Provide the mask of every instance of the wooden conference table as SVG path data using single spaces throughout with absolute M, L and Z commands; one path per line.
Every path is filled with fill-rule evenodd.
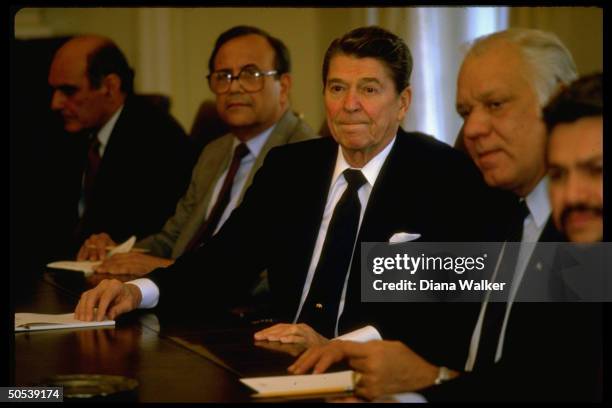
M 48 377 L 66 374 L 95 374 L 120 375 L 136 379 L 139 383 L 135 399 L 142 402 L 253 402 L 250 389 L 238 381 L 242 377 L 286 374 L 286 369 L 303 350 L 299 346 L 253 341 L 252 334 L 264 326 L 229 314 L 214 321 L 178 322 L 175 316 L 169 318 L 157 312 L 137 311 L 118 318 L 114 328 L 72 329 L 14 333 L 14 382 L 16 386 L 32 386 L 43 384 Z M 32 279 L 28 285 L 21 285 L 13 294 L 14 312 L 55 313 L 67 313 L 73 311 L 81 292 L 93 286 L 103 277 L 98 274 L 86 279 L 81 273 L 48 271 L 40 278 Z

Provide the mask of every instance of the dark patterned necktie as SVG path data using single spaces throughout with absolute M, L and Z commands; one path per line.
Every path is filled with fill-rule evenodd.
M 240 166 L 241 161 L 249 152 L 248 148 L 245 143 L 241 143 L 235 148 L 232 160 L 216 201 L 207 219 L 202 224 L 187 246 L 185 252 L 191 251 L 204 243 L 211 238 L 230 200 L 232 187 L 234 179 Z
M 335 327 L 341 295 L 353 252 L 359 221 L 361 206 L 358 195 L 358 190 L 367 181 L 360 170 L 348 169 L 342 173 L 348 184 L 345 191 L 338 202 L 334 210 L 309 292 L 301 311 L 299 321 L 307 324 L 324 336 L 330 338 L 335 336 Z

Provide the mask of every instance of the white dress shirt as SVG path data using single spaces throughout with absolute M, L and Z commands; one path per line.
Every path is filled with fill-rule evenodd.
M 536 186 L 525 198 L 529 213 L 525 218 L 523 228 L 521 243 L 537 243 L 541 234 L 551 213 L 551 208 L 548 193 L 548 178 L 544 177 Z M 506 329 L 507 324 L 515 297 L 532 254 L 535 245 L 521 245 L 518 256 L 517 264 L 510 288 L 509 296 L 494 361 L 498 362 L 502 355 Z M 488 303 L 489 293 L 487 293 L 485 299 L 482 304 L 478 320 L 472 336 L 468 357 L 465 367 L 465 371 L 472 371 L 475 363 L 478 352 L 478 344 L 480 339 L 484 317 Z

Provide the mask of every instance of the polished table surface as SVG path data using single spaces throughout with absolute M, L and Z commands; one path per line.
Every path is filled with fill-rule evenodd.
M 239 402 L 252 401 L 250 389 L 239 382 L 240 377 L 286 374 L 286 366 L 291 364 L 303 349 L 298 346 L 264 342 L 254 342 L 252 334 L 264 326 L 241 320 L 237 317 L 218 319 L 213 322 L 195 322 L 181 321 L 150 311 L 137 311 L 118 318 L 114 328 L 70 329 L 14 333 L 14 378 L 16 386 L 32 386 L 43 383 L 51 376 L 63 374 L 98 374 L 121 375 L 139 380 L 136 400 L 144 402 L 211 402 L 216 401 Z M 81 292 L 97 283 L 101 277 L 84 278 L 82 274 L 71 272 L 48 272 L 42 278 L 34 279 L 27 286 L 21 285 L 13 294 L 14 312 L 55 313 L 67 313 L 73 311 Z

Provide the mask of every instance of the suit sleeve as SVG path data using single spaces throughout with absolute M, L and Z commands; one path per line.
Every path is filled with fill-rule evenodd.
M 153 255 L 168 258 L 170 258 L 179 236 L 187 223 L 191 219 L 194 210 L 198 205 L 204 194 L 201 190 L 200 176 L 207 171 L 206 158 L 206 150 L 209 146 L 204 148 L 196 165 L 193 170 L 189 186 L 185 194 L 181 197 L 176 206 L 175 213 L 165 223 L 161 231 L 151 235 L 143 239 L 137 243 L 137 247 L 149 249 Z
M 158 286 L 160 290 L 159 307 L 165 307 L 169 304 L 182 310 L 193 310 L 193 302 L 197 300 L 198 304 L 213 305 L 213 309 L 229 305 L 237 301 L 246 294 L 261 271 L 271 265 L 275 243 L 278 238 L 278 226 L 282 221 L 275 218 L 276 209 L 283 201 L 278 192 L 279 176 L 282 177 L 282 166 L 272 150 L 267 156 L 263 166 L 257 173 L 252 184 L 247 191 L 241 205 L 235 209 L 230 217 L 215 236 L 204 245 L 194 251 L 180 256 L 171 267 L 153 271 L 149 276 Z

